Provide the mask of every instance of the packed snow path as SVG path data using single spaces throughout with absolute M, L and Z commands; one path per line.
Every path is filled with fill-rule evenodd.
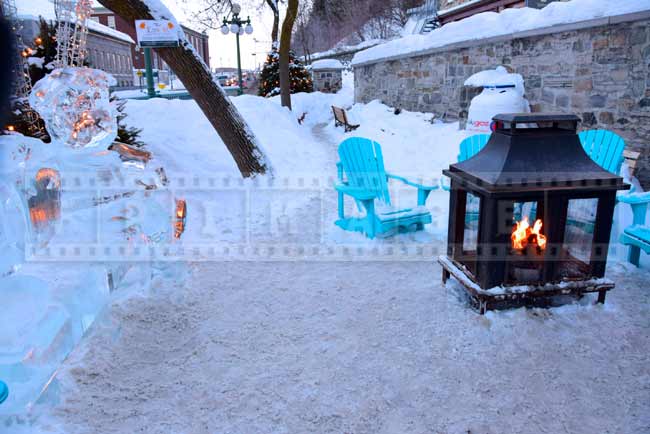
M 611 275 L 618 283 L 605 306 L 571 306 L 548 310 L 518 310 L 480 316 L 468 309 L 455 290 L 440 286 L 440 270 L 433 260 L 416 263 L 209 263 L 196 265 L 184 288 L 169 288 L 150 298 L 135 298 L 113 306 L 110 316 L 119 333 L 107 327 L 97 329 L 67 363 L 61 375 L 63 403 L 55 410 L 67 433 L 294 433 L 298 432 L 413 433 L 641 433 L 650 429 L 649 293 L 640 280 L 640 272 L 617 267 Z
M 64 434 L 121 433 L 344 433 L 637 433 L 650 431 L 650 293 L 646 288 L 647 268 L 638 270 L 612 260 L 606 276 L 617 281 L 604 306 L 594 306 L 592 297 L 562 308 L 506 311 L 480 316 L 468 308 L 452 279 L 448 287 L 440 285 L 441 271 L 432 255 L 417 261 L 353 261 L 321 262 L 299 257 L 291 262 L 210 261 L 191 264 L 191 275 L 179 285 L 155 289 L 145 296 L 116 293 L 117 299 L 58 373 L 59 402 L 37 424 L 61 429 Z M 324 246 L 394 247 L 410 243 L 444 250 L 448 195 L 435 191 L 427 202 L 435 221 L 424 231 L 376 241 L 336 228 L 336 193 L 330 188 L 322 190 L 264 190 L 246 219 L 239 212 L 237 191 L 187 191 L 190 213 L 184 242 L 238 242 L 245 232 L 265 243 L 317 243 Z M 336 146 L 345 135 L 334 128 L 328 108 L 334 101 L 302 95 L 295 112 L 307 112 L 309 124 L 298 127 L 293 114 L 282 112 L 268 100 L 240 96 L 236 101 L 271 154 L 281 178 L 298 170 L 300 174 L 335 177 Z M 229 156 L 216 144 L 209 125 L 191 102 L 156 100 L 130 103 L 129 118 L 149 127 L 143 132 L 172 177 L 186 175 L 208 177 L 229 171 Z M 455 124 L 430 124 L 428 115 L 404 112 L 396 117 L 388 107 L 375 102 L 356 106 L 350 111 L 362 125 L 356 133 L 381 142 L 386 164 L 399 173 L 437 173 L 455 159 L 462 133 Z M 180 114 L 172 121 L 159 123 L 167 112 Z M 402 199 L 413 201 L 412 191 Z

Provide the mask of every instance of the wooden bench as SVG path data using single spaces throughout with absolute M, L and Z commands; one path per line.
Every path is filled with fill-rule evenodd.
M 332 106 L 332 110 L 334 115 L 335 122 L 335 126 L 339 126 L 343 125 L 345 129 L 345 132 L 349 132 L 357 129 L 360 125 L 349 124 L 345 111 L 343 108 Z
M 634 176 L 637 168 L 638 160 L 640 156 L 640 152 L 628 150 L 624 150 L 623 153 L 624 160 L 626 161 L 630 171 L 630 176 Z

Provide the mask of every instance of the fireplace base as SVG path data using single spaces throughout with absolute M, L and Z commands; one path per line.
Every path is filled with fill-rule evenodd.
M 488 310 L 516 307 L 548 305 L 552 298 L 562 296 L 571 296 L 579 298 L 587 293 L 598 292 L 597 303 L 604 303 L 607 291 L 614 288 L 614 282 L 604 278 L 596 278 L 567 281 L 537 285 L 521 285 L 503 286 L 487 289 L 483 289 L 473 281 L 468 270 L 445 255 L 441 255 L 437 260 L 443 269 L 442 279 L 444 285 L 451 275 L 462 284 L 467 292 L 471 305 L 483 314 Z

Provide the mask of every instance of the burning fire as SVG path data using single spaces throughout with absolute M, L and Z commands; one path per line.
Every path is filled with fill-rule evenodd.
M 522 221 L 517 222 L 511 236 L 512 244 L 513 249 L 521 250 L 525 249 L 528 245 L 536 246 L 543 250 L 545 249 L 547 241 L 545 236 L 541 232 L 543 224 L 541 219 L 537 219 L 531 227 L 527 217 L 524 217 Z
M 177 199 L 176 202 L 176 208 L 175 217 L 176 219 L 174 225 L 174 235 L 176 239 L 180 239 L 182 234 L 185 230 L 186 212 L 187 208 L 186 201 L 183 199 Z

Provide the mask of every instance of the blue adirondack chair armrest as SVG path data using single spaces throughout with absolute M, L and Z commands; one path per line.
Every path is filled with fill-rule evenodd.
M 430 191 L 438 189 L 440 187 L 438 183 L 434 185 L 425 185 L 416 183 L 407 179 L 403 177 L 386 172 L 387 178 L 391 179 L 395 179 L 400 181 L 407 185 L 409 185 L 417 188 L 423 190 L 428 190 Z
M 619 201 L 630 204 L 646 204 L 650 203 L 650 190 L 649 192 L 635 193 L 624 194 L 619 197 Z
M 441 187 L 439 181 L 434 185 L 424 185 L 413 182 L 403 177 L 399 176 L 386 172 L 387 178 L 390 179 L 395 179 L 400 181 L 407 185 L 414 187 L 418 189 L 418 198 L 417 202 L 418 206 L 424 206 L 426 202 L 428 196 L 431 191 L 436 190 Z
M 631 193 L 623 195 L 617 197 L 618 201 L 624 203 L 631 205 L 633 212 L 634 217 L 633 222 L 634 225 L 641 225 L 645 224 L 645 219 L 646 215 L 647 207 L 650 202 L 650 192 L 645 192 L 641 193 Z
M 347 183 L 341 182 L 334 185 L 336 191 L 346 194 L 358 200 L 369 200 L 377 198 L 377 193 L 366 189 L 352 186 L 348 185 Z
M 342 182 L 343 180 L 343 165 L 340 161 L 336 163 L 337 169 L 337 175 L 338 181 Z
M 0 404 L 4 402 L 8 397 L 9 395 L 9 391 L 7 386 L 4 382 L 0 381 Z

